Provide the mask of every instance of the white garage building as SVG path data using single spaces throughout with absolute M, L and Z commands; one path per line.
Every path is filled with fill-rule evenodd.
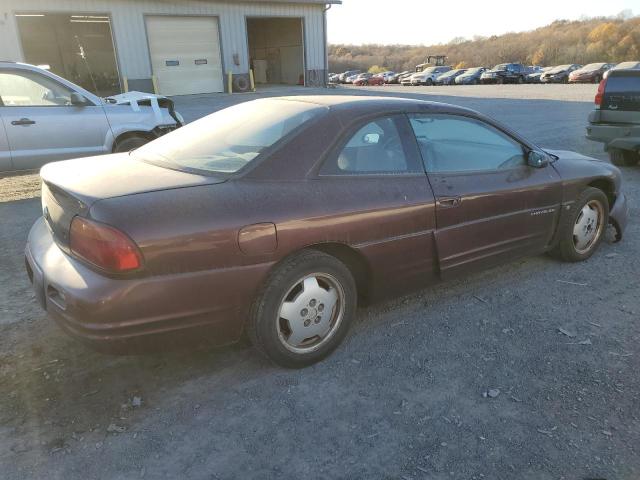
M 192 94 L 228 91 L 230 73 L 232 89 L 241 91 L 249 87 L 249 70 L 253 71 L 257 83 L 325 86 L 327 69 L 326 32 L 326 10 L 341 0 L 254 0 L 250 1 L 212 0 L 1 0 L 0 5 L 0 60 L 12 60 L 47 66 L 52 71 L 102 96 L 128 90 L 156 91 L 168 95 Z

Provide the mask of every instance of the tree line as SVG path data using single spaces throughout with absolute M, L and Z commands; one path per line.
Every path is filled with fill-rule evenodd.
M 350 45 L 338 44 L 329 46 L 329 69 L 333 72 L 340 72 L 352 69 L 385 71 L 389 70 L 398 71 L 413 70 L 415 66 L 426 61 L 428 54 L 444 54 L 448 57 L 447 64 L 461 68 L 475 66 L 491 67 L 496 64 L 510 62 L 547 66 L 574 63 L 584 64 L 598 62 L 640 61 L 640 16 L 631 17 L 627 11 L 614 18 L 593 18 L 575 21 L 559 20 L 548 25 L 531 31 L 468 39 L 458 37 L 445 44 L 425 46 L 397 45 Z

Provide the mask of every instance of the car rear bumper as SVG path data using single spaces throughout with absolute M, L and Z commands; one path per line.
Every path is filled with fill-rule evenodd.
M 586 138 L 590 140 L 605 143 L 607 149 L 612 147 L 627 150 L 638 150 L 640 147 L 640 125 L 623 125 L 590 123 L 586 128 Z
M 68 333 L 98 350 L 113 353 L 134 353 L 168 347 L 196 340 L 204 341 L 209 345 L 221 345 L 234 342 L 240 338 L 248 309 L 259 282 L 266 274 L 270 264 L 235 268 L 137 278 L 107 278 L 67 255 L 57 246 L 44 219 L 40 218 L 31 229 L 25 252 L 26 268 L 39 303 L 54 320 Z

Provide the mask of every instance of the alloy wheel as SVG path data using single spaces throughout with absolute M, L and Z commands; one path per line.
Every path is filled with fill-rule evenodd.
M 308 353 L 316 350 L 326 343 L 337 331 L 344 316 L 345 304 L 345 295 L 343 287 L 337 279 L 331 275 L 324 273 L 312 273 L 298 280 L 288 291 L 281 302 L 276 325 L 279 340 L 286 349 L 295 353 Z
M 583 254 L 589 251 L 594 244 L 596 244 L 604 229 L 603 219 L 604 213 L 602 204 L 596 200 L 591 200 L 584 205 L 577 217 L 573 230 L 573 235 L 574 247 L 577 253 Z

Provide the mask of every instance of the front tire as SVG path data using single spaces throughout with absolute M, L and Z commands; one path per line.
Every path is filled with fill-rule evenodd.
M 588 186 L 578 197 L 571 207 L 570 211 L 562 220 L 558 228 L 559 241 L 552 253 L 557 257 L 568 262 L 576 262 L 588 259 L 596 250 L 604 237 L 609 218 L 609 205 L 607 197 L 602 190 Z
M 356 314 L 357 291 L 354 279 L 348 268 L 334 257 L 314 250 L 307 250 L 293 256 L 281 263 L 269 276 L 251 308 L 247 329 L 248 335 L 254 346 L 276 364 L 289 368 L 302 368 L 313 364 L 325 358 L 343 341 Z
M 640 155 L 637 153 L 632 151 L 615 148 L 609 148 L 609 156 L 611 163 L 617 166 L 633 166 L 637 164 L 640 158 Z
M 136 149 L 144 145 L 150 141 L 148 138 L 138 135 L 133 135 L 135 136 L 130 136 L 121 140 L 116 140 L 115 146 L 113 150 L 114 153 L 125 153 Z

